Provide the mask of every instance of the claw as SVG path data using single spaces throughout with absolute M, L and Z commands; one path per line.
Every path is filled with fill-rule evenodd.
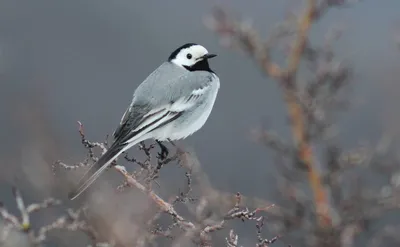
M 161 152 L 158 152 L 158 155 L 161 160 L 163 160 L 167 158 L 169 154 L 169 152 L 168 148 L 164 145 L 163 145 L 161 141 L 156 140 L 156 141 L 159 146 L 161 150 Z

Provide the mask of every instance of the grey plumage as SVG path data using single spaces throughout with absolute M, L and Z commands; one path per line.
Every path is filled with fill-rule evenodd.
M 211 111 L 219 88 L 219 79 L 213 71 L 209 68 L 207 59 L 213 57 L 204 47 L 194 44 L 188 44 L 175 50 L 170 57 L 169 61 L 163 63 L 144 80 L 134 92 L 132 101 L 122 117 L 119 125 L 113 134 L 114 142 L 105 154 L 94 164 L 88 170 L 79 182 L 78 188 L 69 195 L 71 199 L 75 198 L 94 182 L 109 165 L 115 159 L 123 152 L 141 141 L 151 138 L 161 141 L 168 139 L 175 140 L 184 138 L 192 134 L 203 126 Z

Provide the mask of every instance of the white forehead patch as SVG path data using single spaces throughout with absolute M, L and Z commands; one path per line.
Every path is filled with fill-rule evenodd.
M 182 49 L 173 60 L 170 61 L 177 65 L 182 67 L 185 66 L 191 66 L 198 62 L 199 61 L 198 59 L 207 54 L 208 54 L 208 50 L 204 47 L 200 45 L 194 45 L 187 48 Z

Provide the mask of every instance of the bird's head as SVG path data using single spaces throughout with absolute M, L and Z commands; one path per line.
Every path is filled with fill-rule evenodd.
M 216 56 L 215 54 L 210 54 L 206 48 L 200 45 L 192 43 L 188 43 L 178 48 L 169 56 L 168 61 L 178 66 L 183 67 L 190 71 L 194 71 L 203 70 L 212 72 L 210 68 L 209 69 L 208 59 L 212 58 Z

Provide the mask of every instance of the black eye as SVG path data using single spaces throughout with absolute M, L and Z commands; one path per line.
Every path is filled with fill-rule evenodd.
M 186 59 L 191 59 L 192 58 L 192 54 L 188 53 L 186 57 L 188 58 Z

